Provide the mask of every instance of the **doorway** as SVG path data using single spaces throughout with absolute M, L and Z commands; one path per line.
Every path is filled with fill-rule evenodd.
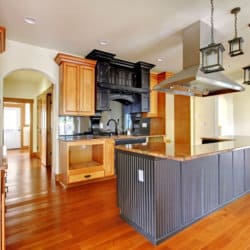
M 9 150 L 14 149 L 20 149 L 28 151 L 30 156 L 32 155 L 33 141 L 33 99 L 9 98 L 4 98 L 4 143 Z
M 30 157 L 36 157 L 41 159 L 42 165 L 51 166 L 52 150 L 52 139 L 53 135 L 52 131 L 52 107 L 53 85 L 49 78 L 43 73 L 35 70 L 27 69 L 20 69 L 10 73 L 4 78 L 3 85 L 3 90 L 4 104 L 18 105 L 21 109 L 20 114 L 21 125 L 16 125 L 15 127 L 16 131 L 15 140 L 14 142 L 10 135 L 14 131 L 8 131 L 6 127 L 5 139 L 6 137 L 5 143 L 9 145 L 7 149 L 15 149 L 13 148 L 21 149 L 21 151 L 28 150 Z M 46 97 L 43 100 L 41 114 L 38 115 L 37 101 L 42 94 Z M 16 112 L 16 120 L 17 120 L 19 109 L 12 111 L 6 109 L 5 114 L 7 119 L 3 119 L 7 124 L 10 120 L 9 116 L 12 116 L 9 112 Z M 7 140 L 7 139 L 11 141 L 12 145 Z M 42 134 L 38 135 L 40 132 L 40 128 Z M 10 129 L 14 129 L 13 125 Z M 18 144 L 18 137 L 20 142 Z M 39 123 L 39 117 L 41 118 Z M 19 131 L 20 137 L 18 134 Z
M 21 142 L 22 135 L 21 134 L 21 117 L 22 107 L 6 105 L 4 107 L 4 145 L 6 145 L 7 149 L 19 149 L 22 147 Z
M 53 93 L 53 85 L 50 86 L 50 87 L 37 97 L 37 155 L 43 165 L 47 167 L 51 167 L 52 161 L 52 121 L 53 103 L 52 99 Z

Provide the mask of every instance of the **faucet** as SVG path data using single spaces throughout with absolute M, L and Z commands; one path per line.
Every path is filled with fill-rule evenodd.
M 110 122 L 113 121 L 115 125 L 115 135 L 118 135 L 118 124 L 116 120 L 114 119 L 109 119 L 107 123 L 107 126 L 109 126 Z

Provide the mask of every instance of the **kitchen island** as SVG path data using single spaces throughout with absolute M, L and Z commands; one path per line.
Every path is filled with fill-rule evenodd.
M 245 194 L 250 191 L 250 137 L 234 137 L 229 140 L 206 144 L 196 145 L 180 145 L 173 143 L 165 143 L 161 142 L 116 146 L 116 153 L 115 162 L 117 174 L 118 202 L 121 217 L 147 238 L 155 245 L 201 218 Z

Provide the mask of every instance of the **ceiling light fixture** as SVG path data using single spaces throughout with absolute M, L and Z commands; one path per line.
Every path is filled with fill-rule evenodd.
M 36 22 L 36 18 L 32 17 L 25 17 L 24 21 L 28 24 L 35 24 Z
M 99 43 L 101 46 L 106 46 L 110 43 L 106 40 L 100 40 Z
M 235 35 L 233 39 L 228 41 L 229 45 L 229 55 L 232 57 L 236 56 L 241 55 L 243 54 L 242 47 L 243 39 L 242 37 L 238 37 L 237 26 L 237 15 L 240 11 L 240 9 L 241 8 L 237 7 L 231 10 L 231 14 L 234 14 L 235 19 L 234 24 L 235 31 Z
M 159 62 L 161 62 L 165 59 L 161 57 L 157 58 L 158 63 Z
M 250 85 L 250 64 L 249 66 L 243 67 L 244 73 L 244 80 L 243 84 L 245 84 Z
M 224 69 L 222 65 L 223 61 L 223 57 L 224 47 L 221 43 L 217 43 L 217 45 L 214 41 L 214 22 L 213 18 L 214 10 L 214 5 L 213 0 L 211 0 L 211 43 L 206 47 L 200 49 L 202 56 L 202 66 L 200 70 L 205 73 L 210 73 L 224 70 Z

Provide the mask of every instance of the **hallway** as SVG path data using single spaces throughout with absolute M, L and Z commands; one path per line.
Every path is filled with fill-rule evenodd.
M 48 192 L 52 192 L 56 191 L 56 187 L 54 179 L 52 179 L 51 174 L 51 169 L 46 167 L 42 166 L 40 160 L 36 158 L 30 159 L 28 150 L 20 150 L 8 150 L 8 177 L 7 179 L 8 191 L 6 199 L 7 204 L 22 200 L 28 199 L 36 196 L 43 195 L 47 194 Z
M 45 249 L 62 250 L 66 249 L 125 250 L 131 249 L 144 250 L 156 249 L 177 250 L 213 249 L 237 250 L 250 250 L 250 194 L 246 195 L 227 206 L 211 214 L 170 238 L 158 246 L 154 246 L 120 218 L 116 200 L 116 181 L 112 180 L 83 185 L 65 190 L 55 183 L 48 170 L 40 164 L 38 159 L 30 160 L 27 153 L 15 150 L 8 152 L 8 182 L 9 190 L 7 194 L 6 227 L 6 250 L 33 249 Z

